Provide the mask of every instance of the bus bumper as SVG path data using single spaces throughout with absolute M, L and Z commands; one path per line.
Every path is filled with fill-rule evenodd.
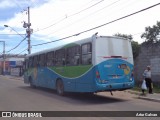
M 119 83 L 105 84 L 97 84 L 97 89 L 98 87 L 97 91 L 110 91 L 123 90 L 130 89 L 134 87 L 134 81 L 131 82 Z

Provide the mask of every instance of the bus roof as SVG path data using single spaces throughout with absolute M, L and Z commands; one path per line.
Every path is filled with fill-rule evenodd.
M 38 55 L 49 52 L 57 50 L 61 48 L 66 48 L 70 46 L 75 46 L 76 44 L 79 45 L 90 42 L 92 42 L 92 37 L 94 36 L 80 40 L 65 44 L 64 44 L 60 46 L 48 49 L 33 53 L 26 56 L 26 58 L 33 56 Z M 124 38 L 123 37 L 111 36 L 110 36 L 96 36 L 96 38 L 114 38 L 118 39 L 129 40 Z

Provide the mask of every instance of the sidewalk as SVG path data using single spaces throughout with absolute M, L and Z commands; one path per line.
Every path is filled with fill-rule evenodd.
M 0 77 L 4 77 L 10 79 L 20 80 L 23 81 L 23 77 L 17 76 L 5 75 L 0 75 Z
M 128 90 L 126 91 L 132 94 L 136 94 L 140 100 L 141 99 L 152 101 L 159 102 L 160 102 L 160 94 L 156 93 L 151 94 L 147 93 L 146 95 L 142 95 L 142 92 L 130 90 Z

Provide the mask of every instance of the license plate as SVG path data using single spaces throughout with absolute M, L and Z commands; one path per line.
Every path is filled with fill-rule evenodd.
M 112 78 L 119 78 L 119 76 L 117 75 L 113 75 Z
M 127 65 L 125 64 L 121 64 L 120 67 L 122 69 L 126 69 L 127 67 Z

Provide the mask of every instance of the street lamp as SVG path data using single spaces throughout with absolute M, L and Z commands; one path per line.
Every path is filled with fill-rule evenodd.
M 20 34 L 13 28 L 7 25 L 4 25 L 4 27 L 9 27 L 10 28 L 23 38 L 25 38 Z
M 5 75 L 5 41 L 0 41 L 1 42 L 3 42 L 3 75 Z
M 26 30 L 27 35 L 28 39 L 28 54 L 32 53 L 31 52 L 30 38 L 30 36 L 33 32 L 33 29 L 30 29 L 31 24 L 29 18 L 28 19 L 29 22 L 27 23 L 24 22 L 24 26 L 23 24 L 24 28 L 28 27 Z M 19 35 L 24 39 L 26 38 L 21 35 L 23 34 L 20 34 L 13 28 L 7 25 L 4 25 L 4 27 L 9 27 Z M 29 12 L 29 7 L 28 9 L 28 14 Z

